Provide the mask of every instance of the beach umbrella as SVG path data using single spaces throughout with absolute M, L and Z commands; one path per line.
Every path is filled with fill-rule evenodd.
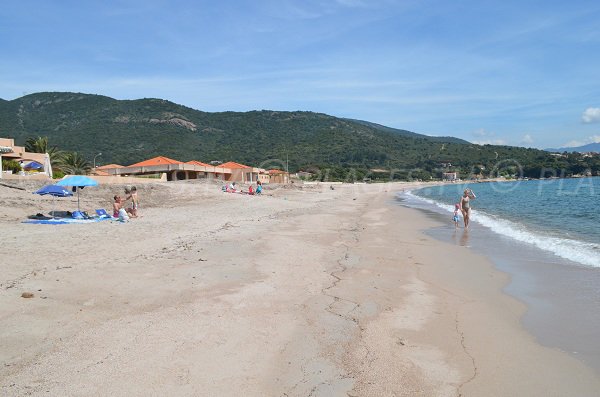
M 25 171 L 26 170 L 39 170 L 43 168 L 43 165 L 35 161 L 33 161 L 23 167 Z
M 98 182 L 91 178 L 85 176 L 77 175 L 69 176 L 64 178 L 55 184 L 61 186 L 70 186 L 75 188 L 77 192 L 78 206 L 78 211 L 80 211 L 80 205 L 79 190 L 84 187 L 89 186 L 97 186 Z
M 53 209 L 54 205 L 55 197 L 66 197 L 71 196 L 74 194 L 68 190 L 61 186 L 53 185 L 47 185 L 35 192 L 32 193 L 42 195 L 51 195 L 53 198 Z M 52 210 L 52 216 L 54 217 L 56 211 Z

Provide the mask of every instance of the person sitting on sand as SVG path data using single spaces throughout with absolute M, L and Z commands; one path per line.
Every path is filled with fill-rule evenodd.
M 116 195 L 112 198 L 114 199 L 113 206 L 113 216 L 114 218 L 118 218 L 119 216 L 119 210 L 121 209 L 122 205 L 121 201 L 121 197 L 117 195 Z
M 118 218 L 120 217 L 121 211 L 122 209 L 126 213 L 128 217 L 132 217 L 132 209 L 130 208 L 125 208 L 124 205 L 125 200 L 120 196 L 115 194 L 114 198 L 113 209 L 113 217 Z
M 250 195 L 254 195 L 254 191 L 252 185 L 250 185 L 248 190 L 248 194 Z
M 257 183 L 256 192 L 257 195 L 260 195 L 261 194 L 263 189 L 262 184 Z
M 469 227 L 470 216 L 471 212 L 470 200 L 477 198 L 474 193 L 471 189 L 467 188 L 464 191 L 460 201 L 460 205 L 463 217 L 465 229 Z

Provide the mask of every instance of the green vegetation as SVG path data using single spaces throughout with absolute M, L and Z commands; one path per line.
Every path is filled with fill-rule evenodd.
M 54 146 L 49 146 L 48 139 L 47 135 L 43 137 L 39 136 L 35 138 L 31 137 L 27 139 L 25 143 L 25 147 L 26 151 L 36 153 L 48 153 L 53 168 L 59 168 L 61 159 L 64 153 L 60 151 Z
M 61 157 L 58 163 L 58 169 L 66 174 L 73 175 L 85 175 L 90 171 L 91 167 L 90 163 L 85 160 L 79 153 L 75 152 L 65 152 Z
M 12 160 L 7 160 L 3 159 L 2 162 L 2 170 L 12 171 L 15 174 L 19 173 L 22 169 L 21 166 L 18 161 Z
M 440 178 L 442 171 L 458 171 L 461 177 L 511 175 L 534 177 L 553 175 L 558 176 L 600 171 L 600 159 L 576 154 L 555 155 L 539 150 L 505 146 L 475 145 L 456 138 L 427 136 L 363 121 L 337 118 L 323 114 L 297 111 L 293 112 L 266 111 L 206 113 L 159 99 L 122 101 L 102 96 L 73 93 L 37 93 L 10 101 L 0 101 L 0 136 L 12 137 L 21 144 L 31 138 L 32 145 L 44 135 L 61 150 L 75 151 L 88 161 L 101 151 L 103 164 L 112 163 L 129 164 L 160 155 L 184 161 L 197 160 L 205 162 L 230 160 L 266 168 L 284 168 L 289 165 L 289 171 L 314 170 L 317 178 L 332 180 L 381 180 L 414 178 L 421 179 Z M 452 167 L 442 167 L 449 162 Z

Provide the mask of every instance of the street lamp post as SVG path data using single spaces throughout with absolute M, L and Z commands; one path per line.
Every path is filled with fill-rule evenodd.
M 93 167 L 95 170 L 96 166 L 96 159 L 97 157 L 102 155 L 102 153 L 98 153 L 98 154 L 94 156 L 93 161 Z

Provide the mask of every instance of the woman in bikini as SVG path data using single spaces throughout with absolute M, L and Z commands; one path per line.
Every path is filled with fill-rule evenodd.
M 464 225 L 465 229 L 468 228 L 469 224 L 471 209 L 470 204 L 470 200 L 477 198 L 471 189 L 467 188 L 464 191 L 460 201 L 460 205 L 461 211 L 463 215 Z

